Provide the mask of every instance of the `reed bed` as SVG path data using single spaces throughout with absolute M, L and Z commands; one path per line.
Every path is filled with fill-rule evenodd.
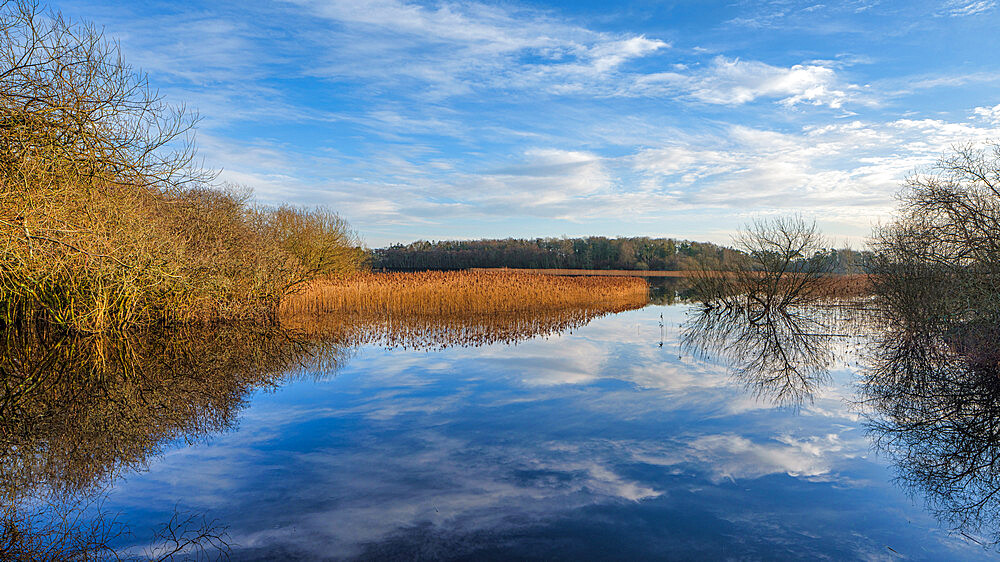
M 505 271 L 458 271 L 454 272 L 370 273 L 337 280 L 318 281 L 283 300 L 281 308 L 282 325 L 295 332 L 324 335 L 354 345 L 378 343 L 391 347 L 436 348 L 516 342 L 538 336 L 546 336 L 576 328 L 599 316 L 645 306 L 648 301 L 648 286 L 644 280 L 637 278 L 552 277 Z
M 479 272 L 505 271 L 558 276 L 601 276 L 624 277 L 658 277 L 681 278 L 689 276 L 692 272 L 684 270 L 605 270 L 583 269 L 529 268 L 471 268 L 470 271 Z
M 871 276 L 866 274 L 844 274 L 842 275 L 832 275 L 820 277 L 815 290 L 820 299 L 857 299 L 873 295 L 873 286 Z
M 482 313 L 502 313 L 580 308 L 602 309 L 617 304 L 644 305 L 648 300 L 648 286 L 644 280 L 637 278 L 571 277 L 544 276 L 505 271 L 487 272 L 458 271 L 446 272 L 429 271 L 413 273 L 366 273 L 338 279 L 330 279 L 312 282 L 299 291 L 286 297 L 281 304 L 281 314 L 359 314 L 419 316 Z

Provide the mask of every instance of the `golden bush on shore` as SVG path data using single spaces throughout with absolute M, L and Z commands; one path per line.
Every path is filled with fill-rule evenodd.
M 84 332 L 100 332 L 146 324 L 245 319 L 272 319 L 281 296 L 292 287 L 314 277 L 357 269 L 366 259 L 346 223 L 329 210 L 265 209 L 250 204 L 247 191 L 219 185 L 195 161 L 191 135 L 197 116 L 167 105 L 147 84 L 144 76 L 123 62 L 117 44 L 106 41 L 95 27 L 71 23 L 57 14 L 47 14 L 32 0 L 0 1 L 0 189 L 0 327 L 42 320 Z

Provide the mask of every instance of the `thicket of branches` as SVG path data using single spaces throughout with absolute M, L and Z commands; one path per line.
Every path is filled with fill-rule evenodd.
M 867 361 L 871 366 L 862 389 L 869 410 L 869 427 L 878 447 L 895 460 L 900 482 L 922 493 L 930 510 L 958 532 L 987 532 L 993 545 L 1000 541 L 997 497 L 1000 492 L 1000 425 L 1000 369 L 1000 276 L 1000 145 L 988 143 L 959 145 L 927 171 L 909 177 L 899 197 L 901 205 L 895 220 L 877 230 L 872 242 L 871 270 L 878 315 L 885 329 Z
M 125 63 L 118 46 L 104 39 L 98 30 L 46 12 L 29 0 L 0 1 L 0 320 L 7 325 L 37 317 L 87 332 L 147 323 L 271 317 L 281 296 L 309 278 L 358 269 L 365 258 L 347 224 L 329 210 L 267 209 L 256 207 L 238 190 L 214 185 L 213 176 L 194 165 L 193 129 L 197 117 L 182 107 L 170 107 L 149 87 L 144 76 Z
M 971 144 L 958 147 L 928 172 L 910 177 L 900 197 L 901 209 L 898 219 L 877 231 L 873 241 L 874 259 L 872 263 L 876 292 L 888 309 L 905 312 L 909 319 L 918 323 L 930 321 L 949 323 L 959 330 L 980 323 L 991 324 L 1000 318 L 1000 177 L 1000 145 L 989 143 L 981 146 Z

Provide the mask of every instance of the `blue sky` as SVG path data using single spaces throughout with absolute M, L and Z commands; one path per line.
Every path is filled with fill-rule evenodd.
M 954 143 L 1000 139 L 1000 13 L 996 0 L 917 1 L 761 2 L 445 2 L 292 0 L 285 2 L 119 2 L 66 0 L 51 4 L 72 19 L 94 22 L 121 45 L 127 61 L 144 71 L 167 100 L 199 111 L 198 141 L 205 166 L 222 170 L 220 179 L 251 187 L 260 202 L 328 205 L 349 220 L 370 247 L 421 239 L 603 235 L 652 235 L 727 242 L 732 232 L 753 217 L 798 212 L 816 220 L 833 241 L 861 245 L 872 225 L 889 217 L 903 177 L 930 164 Z

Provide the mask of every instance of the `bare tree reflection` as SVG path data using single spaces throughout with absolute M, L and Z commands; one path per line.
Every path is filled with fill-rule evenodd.
M 869 366 L 861 391 L 871 435 L 878 450 L 891 458 L 896 466 L 898 482 L 923 497 L 929 510 L 944 523 L 960 534 L 983 533 L 995 544 L 1000 540 L 1000 368 L 997 341 L 1000 331 L 995 327 L 954 329 L 928 322 L 919 325 L 903 324 L 882 334 L 870 351 Z
M 834 331 L 836 318 L 831 309 L 776 307 L 742 307 L 712 308 L 702 307 L 695 310 L 683 327 L 682 344 L 685 349 L 697 356 L 708 358 L 719 357 L 730 365 L 734 377 L 755 395 L 781 405 L 799 406 L 806 401 L 811 401 L 814 391 L 829 381 L 828 370 L 836 359 L 830 340 L 840 335 Z

